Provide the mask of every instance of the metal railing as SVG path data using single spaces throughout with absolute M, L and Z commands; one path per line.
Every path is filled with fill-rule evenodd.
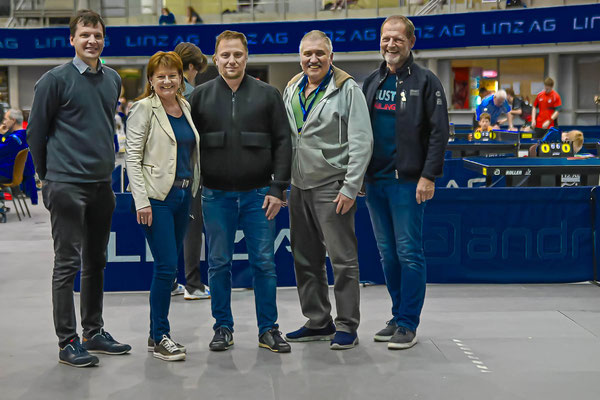
M 435 10 L 442 6 L 443 0 L 431 0 L 421 8 L 415 15 L 426 15 L 431 13 Z
M 427 1 L 407 0 L 337 0 L 238 0 L 236 9 L 225 12 L 225 0 L 218 0 L 210 13 L 200 14 L 206 23 L 223 23 L 292 20 L 309 20 L 347 18 L 369 18 L 387 16 L 393 13 L 408 15 L 444 14 L 505 7 L 506 1 L 497 1 L 493 3 L 484 3 L 480 0 L 431 0 Z M 25 26 L 37 21 L 37 25 L 47 26 L 52 18 L 66 18 L 73 15 L 78 5 L 78 0 L 11 0 L 11 10 L 7 26 Z M 152 14 L 148 14 L 149 9 L 147 5 L 134 4 L 128 0 L 119 1 L 94 0 L 100 13 L 110 25 L 147 24 L 156 22 L 160 13 L 160 0 L 156 0 L 152 8 Z M 552 5 L 589 4 L 591 1 L 563 0 L 551 0 Z M 550 2 L 537 0 L 523 0 L 524 5 L 528 7 L 545 7 Z M 332 10 L 330 5 L 338 5 L 337 10 Z M 178 14 L 177 21 L 181 20 L 183 16 Z M 594 1 L 600 4 L 600 0 Z M 329 3 L 330 7 L 324 7 Z
M 57 2 L 51 7 L 47 7 L 46 0 L 10 0 L 10 14 L 6 27 L 25 26 L 31 21 L 36 21 L 40 25 L 47 26 L 50 22 L 50 18 L 68 18 L 72 16 L 77 8 L 77 0 Z

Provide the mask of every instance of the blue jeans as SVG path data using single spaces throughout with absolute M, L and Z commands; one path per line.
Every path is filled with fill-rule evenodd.
M 152 211 L 152 223 L 150 227 L 143 225 L 143 229 L 154 260 L 154 267 L 150 293 L 150 335 L 158 344 L 164 335 L 170 336 L 170 327 L 168 319 L 171 297 L 171 286 L 177 272 L 178 258 L 183 242 L 189 221 L 189 214 L 191 195 L 190 189 L 172 188 L 164 201 L 150 199 Z
M 416 199 L 416 183 L 406 182 L 385 182 L 366 183 L 366 202 L 368 207 L 377 244 L 380 254 L 387 287 L 392 300 L 392 313 L 394 321 L 400 326 L 416 331 L 420 320 L 420 315 L 424 302 L 426 286 L 426 267 L 422 239 L 422 225 L 425 203 L 417 204 Z
M 259 331 L 259 335 L 274 327 L 279 327 L 276 323 L 278 316 L 276 302 L 276 291 L 277 283 L 274 259 L 275 220 L 268 221 L 262 206 L 269 188 L 267 187 L 244 192 L 224 191 L 211 189 L 204 187 L 202 191 L 202 208 L 208 247 L 208 277 L 211 294 L 211 308 L 215 323 L 213 328 L 226 327 L 233 331 L 234 324 L 231 309 L 231 292 L 232 284 L 231 271 L 235 237 L 238 226 L 243 230 L 247 247 L 249 262 L 253 276 L 253 285 L 255 296 L 255 304 Z

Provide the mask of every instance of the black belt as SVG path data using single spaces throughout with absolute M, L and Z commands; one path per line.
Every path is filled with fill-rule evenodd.
M 180 179 L 174 181 L 172 186 L 178 188 L 184 189 L 189 187 L 192 183 L 192 180 L 190 179 Z

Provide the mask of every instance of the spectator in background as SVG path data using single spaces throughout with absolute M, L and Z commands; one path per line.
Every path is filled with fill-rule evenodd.
M 499 90 L 498 92 L 483 99 L 480 105 L 476 109 L 476 118 L 479 122 L 480 116 L 484 111 L 491 115 L 491 119 L 492 129 L 500 129 L 500 124 L 506 122 L 508 119 L 509 126 L 512 126 L 512 114 L 510 114 L 511 108 L 507 100 L 507 94 L 505 90 Z
M 171 11 L 167 8 L 162 8 L 161 11 L 161 15 L 159 18 L 159 25 L 172 25 L 176 24 L 176 20 L 174 14 L 170 12 Z
M 537 94 L 536 98 L 534 101 L 532 111 L 532 127 L 535 131 L 534 137 L 538 138 L 542 138 L 549 129 L 554 126 L 559 114 L 562 104 L 561 97 L 557 92 L 553 90 L 554 82 L 552 78 L 547 77 L 544 81 L 545 90 Z M 537 110 L 539 107 L 539 114 Z
M 479 89 L 479 95 L 480 101 L 479 103 L 488 96 L 492 94 L 494 92 L 489 91 L 486 87 L 480 86 Z M 475 130 L 478 128 L 479 124 L 476 113 L 474 116 L 473 114 L 473 120 L 472 122 L 473 130 Z
M 480 115 L 479 122 L 479 126 L 477 130 L 479 132 L 488 132 L 492 129 L 490 129 L 491 123 L 491 118 L 490 114 L 484 112 Z
M 561 138 L 563 142 L 572 142 L 573 152 L 575 154 L 579 153 L 579 151 L 583 148 L 584 138 L 583 132 L 579 130 L 570 130 L 572 131 L 562 133 Z
M 525 122 L 520 129 L 520 131 L 531 131 L 532 111 L 532 106 L 521 97 L 515 95 L 514 90 L 511 88 L 506 89 L 507 96 L 507 100 L 512 109 L 509 114 L 521 116 L 519 117 Z M 511 123 L 510 130 L 514 130 L 514 126 Z
M 29 147 L 26 138 L 26 131 L 23 127 L 24 119 L 22 111 L 17 109 L 9 109 L 4 115 L 0 131 L 5 132 L 2 137 L 0 144 L 0 181 L 12 181 L 13 167 L 15 159 L 18 152 Z M 30 196 L 32 205 L 38 204 L 38 197 L 35 179 L 35 169 L 31 154 L 28 154 L 23 175 L 23 179 L 24 191 Z M 4 178 L 11 178 L 7 180 Z
M 172 287 L 172 295 L 184 293 L 184 300 L 193 300 L 206 299 L 210 298 L 210 290 L 201 280 L 199 267 L 203 242 L 202 237 L 203 225 L 202 206 L 201 195 L 198 195 L 191 199 L 190 219 L 188 229 L 183 243 L 186 284 L 183 288 L 175 281 Z M 184 81 L 185 87 L 183 93 L 184 97 L 188 100 L 190 95 L 194 89 L 193 83 L 197 75 L 205 71 L 207 67 L 207 58 L 197 46 L 192 43 L 186 42 L 177 44 L 174 51 L 182 58 Z
M 185 86 L 183 94 L 187 101 L 194 88 L 194 84 L 197 74 L 204 72 L 207 67 L 207 58 L 197 46 L 192 43 L 186 42 L 182 42 L 177 45 L 174 50 L 180 57 L 182 59 L 184 71 L 184 80 Z
M 193 7 L 189 6 L 187 7 L 186 18 L 186 24 L 202 24 L 203 22 L 202 18 L 198 14 Z M 185 68 L 185 63 L 184 66 Z
M 492 92 L 486 88 L 484 87 L 480 87 L 479 90 L 479 96 L 481 99 L 482 100 L 492 94 Z

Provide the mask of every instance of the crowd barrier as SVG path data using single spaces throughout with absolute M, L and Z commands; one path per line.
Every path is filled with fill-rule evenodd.
M 437 187 L 434 199 L 428 202 L 425 213 L 423 242 L 427 261 L 427 280 L 431 283 L 550 283 L 588 281 L 596 278 L 596 250 L 599 238 L 594 239 L 600 216 L 595 187 L 544 188 L 445 188 Z M 137 291 L 149 289 L 152 275 L 152 257 L 141 230 L 131 210 L 132 196 L 128 193 L 118 193 L 116 209 L 113 218 L 105 277 L 105 291 Z M 357 202 L 356 231 L 359 247 L 360 280 L 367 283 L 382 284 L 384 279 L 365 201 L 360 197 Z M 276 260 L 279 286 L 295 286 L 295 279 L 289 237 L 289 220 L 287 209 L 282 209 L 277 218 Z M 237 234 L 232 274 L 234 287 L 247 288 L 253 286 L 243 234 L 240 230 Z M 207 262 L 204 251 L 201 264 L 202 277 L 206 283 Z M 179 266 L 179 281 L 184 282 L 183 265 Z M 328 274 L 331 284 L 332 274 L 328 265 Z

